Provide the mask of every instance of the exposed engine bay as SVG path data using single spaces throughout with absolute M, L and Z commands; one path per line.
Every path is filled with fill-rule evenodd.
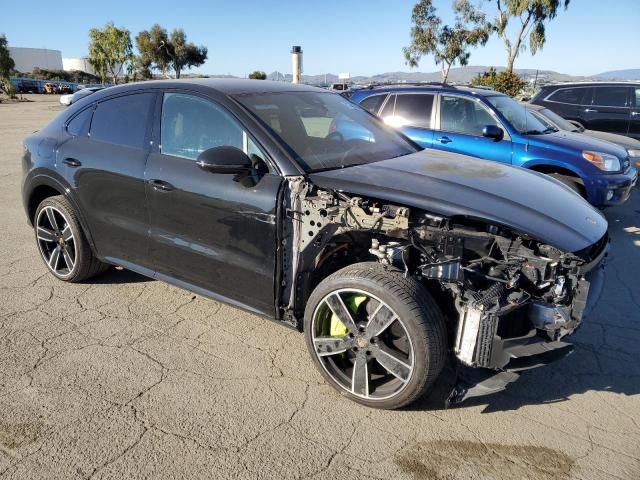
M 300 177 L 291 177 L 283 200 L 286 211 L 281 247 L 280 311 L 282 318 L 300 328 L 300 322 L 309 293 L 327 275 L 354 262 L 375 261 L 392 265 L 423 283 L 434 297 L 448 320 L 450 350 L 460 368 L 488 369 L 494 372 L 505 372 L 503 382 L 498 381 L 494 392 L 515 379 L 509 372 L 518 372 L 544 364 L 547 354 L 569 354 L 572 347 L 560 340 L 575 330 L 584 316 L 590 287 L 588 272 L 602 265 L 608 242 L 606 235 L 586 252 L 568 253 L 498 225 L 491 225 L 478 219 L 450 218 L 373 199 L 353 196 L 337 191 L 320 190 Z M 473 385 L 458 385 L 451 397 L 453 404 L 473 395 Z

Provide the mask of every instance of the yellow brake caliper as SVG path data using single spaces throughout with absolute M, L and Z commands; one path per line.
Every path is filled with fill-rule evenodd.
M 348 331 L 347 327 L 343 324 L 335 314 L 332 314 L 330 324 L 330 337 L 343 337 L 347 335 Z M 352 296 L 346 304 L 346 307 L 353 313 L 355 313 L 359 307 L 367 298 L 365 295 L 356 295 Z

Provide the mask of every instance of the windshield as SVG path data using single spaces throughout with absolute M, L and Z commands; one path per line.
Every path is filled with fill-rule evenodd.
M 418 148 L 405 138 L 359 107 L 337 94 L 320 92 L 279 92 L 273 93 L 241 94 L 234 97 L 259 118 L 292 152 L 305 171 L 310 172 L 346 167 L 393 158 L 416 152 Z
M 501 113 L 504 118 L 508 121 L 510 125 L 520 133 L 529 135 L 538 134 L 549 133 L 556 130 L 544 124 L 523 106 L 508 96 L 500 95 L 498 96 L 486 96 L 487 101 L 493 105 L 497 111 Z

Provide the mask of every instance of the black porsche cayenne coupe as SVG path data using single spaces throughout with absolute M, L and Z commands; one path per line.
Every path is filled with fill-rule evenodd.
M 374 408 L 397 408 L 411 403 L 429 389 L 448 360 L 455 363 L 460 374 L 449 401 L 456 402 L 473 395 L 503 388 L 523 371 L 564 355 L 573 347 L 562 339 L 580 324 L 601 284 L 600 274 L 607 249 L 607 223 L 600 213 L 563 185 L 538 173 L 445 152 L 424 151 L 359 107 L 337 95 L 317 88 L 265 81 L 207 80 L 147 82 L 108 88 L 78 101 L 24 141 L 23 201 L 41 258 L 52 274 L 62 281 L 80 282 L 117 265 L 276 320 L 303 331 L 312 358 L 326 380 L 347 397 Z M 368 134 L 352 140 L 340 129 L 353 128 Z

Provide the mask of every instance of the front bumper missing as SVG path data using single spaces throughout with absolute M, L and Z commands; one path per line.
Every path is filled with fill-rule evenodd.
M 470 398 L 486 395 L 504 390 L 511 383 L 518 379 L 522 372 L 550 364 L 571 354 L 574 346 L 560 339 L 571 334 L 593 310 L 602 293 L 604 282 L 604 261 L 600 261 L 585 276 L 578 288 L 572 306 L 563 309 L 552 306 L 543 308 L 539 305 L 532 304 L 521 307 L 520 315 L 525 315 L 531 323 L 532 328 L 522 335 L 508 338 L 502 338 L 500 322 L 514 319 L 475 313 L 461 317 L 461 327 L 456 340 L 456 382 L 446 402 L 447 406 L 458 404 Z M 469 335 L 465 335 L 462 331 L 465 327 L 474 331 Z

